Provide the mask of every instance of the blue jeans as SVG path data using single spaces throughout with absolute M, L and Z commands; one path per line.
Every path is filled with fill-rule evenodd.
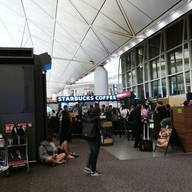
M 87 163 L 87 167 L 89 167 L 93 173 L 94 172 L 96 171 L 96 166 L 99 153 L 101 142 L 101 138 L 100 136 L 90 141 L 88 141 L 88 143 L 90 151 L 89 157 Z

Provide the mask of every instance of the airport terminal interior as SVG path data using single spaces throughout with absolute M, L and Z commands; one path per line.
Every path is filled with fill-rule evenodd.
M 99 192 L 191 192 L 192 164 L 192 120 L 191 116 L 192 106 L 192 0 L 83 0 L 21 0 L 16 3 L 12 0 L 0 1 L 0 98 L 1 102 L 0 111 L 0 192 L 50 192 L 54 191 L 69 192 Z M 146 141 L 135 146 L 136 137 L 133 132 L 133 125 L 123 118 L 118 117 L 116 129 L 111 119 L 102 117 L 99 140 L 101 143 L 96 170 L 102 174 L 97 177 L 93 177 L 95 172 L 86 173 L 85 169 L 89 153 L 89 147 L 87 141 L 82 138 L 82 121 L 78 114 L 86 113 L 91 104 L 98 106 L 106 105 L 106 115 L 110 106 L 117 107 L 120 111 L 125 107 L 129 109 L 141 101 L 148 106 L 151 116 L 143 120 L 149 129 Z M 39 146 L 43 139 L 53 133 L 61 134 L 61 119 L 53 115 L 66 105 L 70 111 L 71 124 L 70 137 L 68 141 L 70 158 L 64 159 L 57 165 L 47 165 L 39 159 Z M 157 105 L 170 106 L 170 111 L 167 125 L 161 125 L 157 117 Z M 160 126 L 157 133 L 157 121 Z

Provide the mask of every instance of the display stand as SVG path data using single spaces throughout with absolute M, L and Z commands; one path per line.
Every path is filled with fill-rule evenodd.
M 20 137 L 17 136 L 13 137 L 7 137 L 6 142 L 6 147 L 7 161 L 9 168 L 7 171 L 7 176 L 11 175 L 10 174 L 10 169 L 13 168 L 22 167 L 26 167 L 29 174 L 30 170 L 29 168 L 28 153 L 28 139 L 25 135 L 25 137 Z
M 7 152 L 6 147 L 0 147 L 0 173 L 6 174 L 7 173 L 8 165 L 7 156 Z
M 159 132 L 159 133 L 156 143 L 154 151 L 155 153 L 156 149 L 156 148 L 160 148 L 165 150 L 164 156 L 165 155 L 166 155 L 168 147 L 170 143 L 170 140 L 172 132 L 172 128 L 161 128 Z M 173 148 L 171 144 L 172 150 Z
M 102 126 L 101 133 L 101 144 L 104 145 L 111 145 L 113 144 L 113 140 L 112 127 L 112 121 L 102 120 L 101 125 Z

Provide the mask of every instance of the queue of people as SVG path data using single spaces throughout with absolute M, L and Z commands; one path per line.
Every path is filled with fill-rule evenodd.
M 159 132 L 162 126 L 169 126 L 171 125 L 170 112 L 170 106 L 169 104 L 163 105 L 163 101 L 157 101 L 154 109 L 152 114 L 151 108 L 141 101 L 138 101 L 132 105 L 128 108 L 127 108 L 123 105 L 121 106 L 121 110 L 115 107 L 112 107 L 111 114 L 111 119 L 113 123 L 113 127 L 115 131 L 119 129 L 119 120 L 124 120 L 125 130 L 125 131 L 130 129 L 131 126 L 132 136 L 132 140 L 135 140 L 133 148 L 138 148 L 141 140 L 143 136 L 143 130 L 144 126 L 146 131 L 147 130 L 147 126 L 149 126 L 149 119 L 152 119 L 152 115 L 153 113 L 154 129 L 153 137 L 157 140 Z M 109 107 L 102 106 L 102 111 L 104 116 L 108 111 Z

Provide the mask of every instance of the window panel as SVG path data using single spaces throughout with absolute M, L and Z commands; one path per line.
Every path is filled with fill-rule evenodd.
M 124 73 L 122 76 L 122 84 L 124 89 L 126 86 L 125 81 L 126 83 L 126 75 Z
M 192 39 L 192 14 L 189 15 L 189 19 L 190 31 L 190 39 Z
M 185 44 L 184 49 L 184 68 L 185 70 L 189 70 L 189 51 L 188 46 L 189 45 Z
M 165 63 L 164 56 L 162 56 L 161 59 L 161 76 L 164 77 L 166 76 Z
M 160 34 L 158 34 L 156 35 L 150 39 L 149 40 L 149 57 L 150 59 L 155 57 L 159 55 L 160 53 Z
M 182 48 L 180 48 L 182 47 L 178 48 L 173 51 L 168 53 L 168 68 L 169 74 L 172 74 L 183 71 L 182 62 Z
M 162 97 L 166 97 L 167 93 L 166 84 L 166 79 L 164 79 L 166 78 L 162 79 L 162 90 L 163 94 Z
M 135 93 L 137 89 L 139 97 L 144 97 L 144 95 L 148 98 L 149 97 L 166 97 L 168 93 L 166 88 L 169 87 L 170 95 L 181 94 L 185 93 L 185 89 L 187 92 L 191 92 L 191 86 L 190 79 L 191 67 L 190 58 L 192 53 L 188 51 L 190 50 L 188 46 L 189 44 L 186 31 L 189 31 L 190 43 L 191 48 L 192 46 L 192 14 L 188 15 L 188 16 L 181 18 L 172 25 L 170 25 L 164 29 L 160 32 L 155 34 L 151 37 L 144 41 L 140 44 L 125 53 L 125 57 L 121 57 L 121 60 L 124 65 L 124 69 L 122 66 L 122 77 L 123 81 L 122 88 L 126 90 L 129 89 L 133 90 Z M 189 15 L 189 25 L 185 25 L 185 30 L 183 29 L 184 21 Z M 185 38 L 184 44 L 182 42 L 183 36 L 183 32 L 185 32 L 184 40 Z M 185 78 L 186 82 L 184 82 L 183 69 L 185 73 Z M 145 86 L 145 90 L 146 94 L 142 93 L 144 92 L 143 86 Z M 186 84 L 186 88 L 184 87 L 184 83 Z M 148 93 L 150 89 L 152 92 Z M 168 48 L 165 51 L 164 48 Z M 166 43 L 166 46 L 163 44 Z M 188 29 L 187 27 L 191 27 Z M 142 85 L 140 84 L 145 83 Z M 184 45 L 184 51 L 183 46 Z
M 184 85 L 183 74 L 181 74 L 174 76 L 170 77 L 169 83 L 170 89 L 170 95 L 177 95 L 186 93 L 184 91 Z
M 136 51 L 137 59 L 137 66 L 139 66 L 143 65 L 144 55 L 144 47 L 143 46 L 140 46 L 136 49 L 137 53 Z
M 148 69 L 149 71 L 148 63 L 143 64 L 145 65 L 144 70 L 144 77 L 145 79 L 144 78 L 145 81 L 149 80 Z
M 128 72 L 127 85 L 129 88 L 131 85 L 131 81 L 132 83 L 131 78 L 131 72 Z
M 131 60 L 131 64 L 133 70 L 135 67 L 135 53 L 133 49 L 130 53 L 131 55 L 130 54 Z
M 152 74 L 151 73 L 152 80 L 155 79 L 159 78 L 160 76 L 160 66 L 159 59 L 156 59 L 150 62 L 151 64 L 151 72 Z
M 183 20 L 182 20 L 178 22 L 172 26 L 167 29 L 166 30 L 167 44 L 167 48 L 168 50 L 177 46 L 181 44 L 182 42 L 183 26 Z
M 157 99 L 158 95 L 158 88 L 157 90 L 158 85 L 158 81 L 155 81 L 151 83 L 151 85 L 152 97 L 156 97 Z
M 140 99 L 144 99 L 144 94 L 143 85 L 139 85 L 138 88 L 138 96 Z
M 126 62 L 126 58 L 124 54 L 121 58 L 121 65 L 122 73 L 126 72 L 125 71 Z
M 138 96 L 136 93 L 136 87 L 133 87 L 132 90 L 135 95 Z
M 138 82 L 136 83 L 142 83 L 143 81 L 143 66 L 139 66 L 138 68 L 137 66 L 137 72 Z
M 158 81 L 155 81 L 151 83 L 152 97 L 156 97 L 157 98 L 162 97 L 161 86 L 159 79 Z
M 149 90 L 148 83 L 145 83 L 145 86 L 146 98 L 149 98 Z
M 185 73 L 186 87 L 187 92 L 191 92 L 190 81 L 190 74 L 191 73 L 187 72 Z
M 131 57 L 129 52 L 127 55 L 127 70 L 130 70 L 131 68 Z
M 132 81 L 133 85 L 136 85 L 136 71 L 134 70 L 132 70 Z

